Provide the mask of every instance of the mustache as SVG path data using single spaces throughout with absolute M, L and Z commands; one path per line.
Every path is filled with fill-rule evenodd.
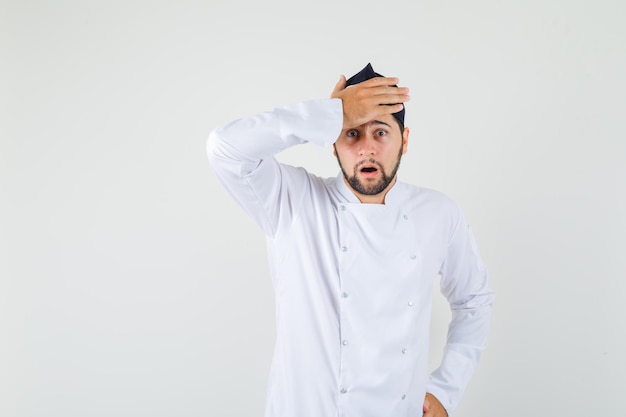
M 382 166 L 378 161 L 372 158 L 368 158 L 370 159 L 363 160 L 356 164 L 355 169 L 357 169 L 363 165 L 368 163 L 373 164 L 377 166 L 382 170 L 383 167 Z

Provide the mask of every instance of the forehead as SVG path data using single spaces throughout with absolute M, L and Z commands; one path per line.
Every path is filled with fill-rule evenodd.
M 359 129 L 375 128 L 382 127 L 386 127 L 391 128 L 395 125 L 397 125 L 397 123 L 392 115 L 388 114 L 378 116 L 373 120 L 367 122 L 357 127 Z

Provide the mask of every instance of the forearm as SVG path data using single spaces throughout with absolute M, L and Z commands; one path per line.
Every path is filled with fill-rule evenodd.
M 452 318 L 449 326 L 446 344 L 441 364 L 432 374 L 427 389 L 439 399 L 446 409 L 450 412 L 456 408 L 463 392 L 471 377 L 487 344 L 487 337 L 494 295 L 488 285 L 488 274 L 479 254 L 473 234 L 460 209 L 458 209 L 457 221 L 448 245 L 445 259 L 441 271 L 441 292 L 448 300 L 452 313 Z
M 471 301 L 473 305 L 466 308 L 452 310 L 452 319 L 449 326 L 448 336 L 440 366 L 433 372 L 427 387 L 427 391 L 435 395 L 448 411 L 452 412 L 457 407 L 462 395 L 472 376 L 486 346 L 493 299 L 493 293 L 488 290 L 483 294 L 475 296 Z
M 245 166 L 249 169 L 257 165 L 259 161 L 269 157 L 289 147 L 306 142 L 311 142 L 323 146 L 332 144 L 340 133 L 343 120 L 342 105 L 340 99 L 324 99 L 309 101 L 276 108 L 275 110 L 235 121 L 223 127 L 214 130 L 209 136 L 207 147 L 208 156 L 213 165 L 236 164 L 244 168 L 242 175 L 246 175 Z

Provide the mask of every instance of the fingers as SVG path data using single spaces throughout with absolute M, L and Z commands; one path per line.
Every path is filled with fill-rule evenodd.
M 368 90 L 368 94 L 375 95 L 396 94 L 409 95 L 409 89 L 405 87 L 398 87 L 394 86 L 400 81 L 397 77 L 375 77 L 353 86 L 361 90 Z M 340 92 L 346 88 L 346 79 L 343 73 L 335 86 L 331 94 L 331 97 L 337 97 Z
M 408 87 L 401 87 L 386 86 L 382 87 L 372 87 L 369 91 L 374 95 L 409 95 L 410 92 Z
M 425 398 L 423 405 L 423 417 L 448 417 L 448 414 L 446 410 L 436 397 L 429 393 L 426 393 Z
M 371 104 L 380 105 L 387 105 L 399 103 L 404 103 L 410 101 L 410 95 L 406 94 L 392 93 L 388 93 L 386 94 L 378 94 L 370 96 L 368 100 Z
M 368 107 L 375 107 L 382 106 L 387 109 L 379 111 L 386 113 L 389 107 L 396 110 L 391 111 L 392 114 L 403 109 L 402 103 L 410 101 L 410 97 L 408 88 L 386 87 L 376 87 L 374 88 L 362 89 L 354 94 L 356 99 Z
M 333 98 L 337 97 L 337 94 L 344 89 L 345 89 L 346 83 L 346 79 L 345 77 L 342 73 L 339 80 L 335 86 L 331 94 L 331 98 Z
M 395 77 L 376 77 L 346 88 L 346 78 L 342 75 L 336 85 L 331 96 L 333 98 L 340 98 L 342 101 L 344 116 L 344 128 L 350 128 L 361 125 L 382 115 L 397 113 L 403 109 L 403 103 L 410 101 L 409 89 L 405 87 L 397 87 L 393 85 L 398 83 L 399 79 Z
M 389 80 L 400 81 L 396 78 L 389 78 L 377 77 L 355 85 L 363 94 L 372 95 L 409 95 L 410 90 L 406 87 L 398 87 L 394 84 L 390 84 Z
M 379 105 L 378 108 L 378 115 L 389 114 L 391 114 L 399 112 L 403 109 L 403 104 L 397 103 L 398 104 L 383 105 Z
M 410 101 L 409 89 L 406 87 L 379 86 L 368 87 L 364 86 L 360 90 L 361 97 L 366 97 L 372 100 L 372 104 L 391 104 L 402 103 Z
M 358 84 L 366 87 L 389 86 L 393 86 L 399 84 L 399 78 L 395 77 L 375 77 Z

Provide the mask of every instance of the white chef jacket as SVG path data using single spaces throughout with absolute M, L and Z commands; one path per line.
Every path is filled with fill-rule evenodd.
M 262 229 L 267 237 L 268 251 L 276 301 L 277 337 L 268 385 L 265 417 L 420 417 L 426 390 L 435 395 L 449 412 L 455 408 L 485 346 L 493 294 L 487 284 L 487 275 L 470 230 L 458 205 L 439 192 L 398 182 L 387 193 L 384 204 L 362 204 L 346 185 L 341 174 L 325 180 L 299 168 L 279 163 L 273 155 L 287 147 L 307 142 L 323 145 L 333 144 L 342 129 L 342 105 L 340 99 L 324 99 L 295 104 L 233 122 L 210 133 L 207 147 L 210 162 L 225 188 Z M 452 318 L 441 366 L 429 376 L 427 371 L 432 288 L 437 276 L 441 276 L 440 286 L 452 309 Z

